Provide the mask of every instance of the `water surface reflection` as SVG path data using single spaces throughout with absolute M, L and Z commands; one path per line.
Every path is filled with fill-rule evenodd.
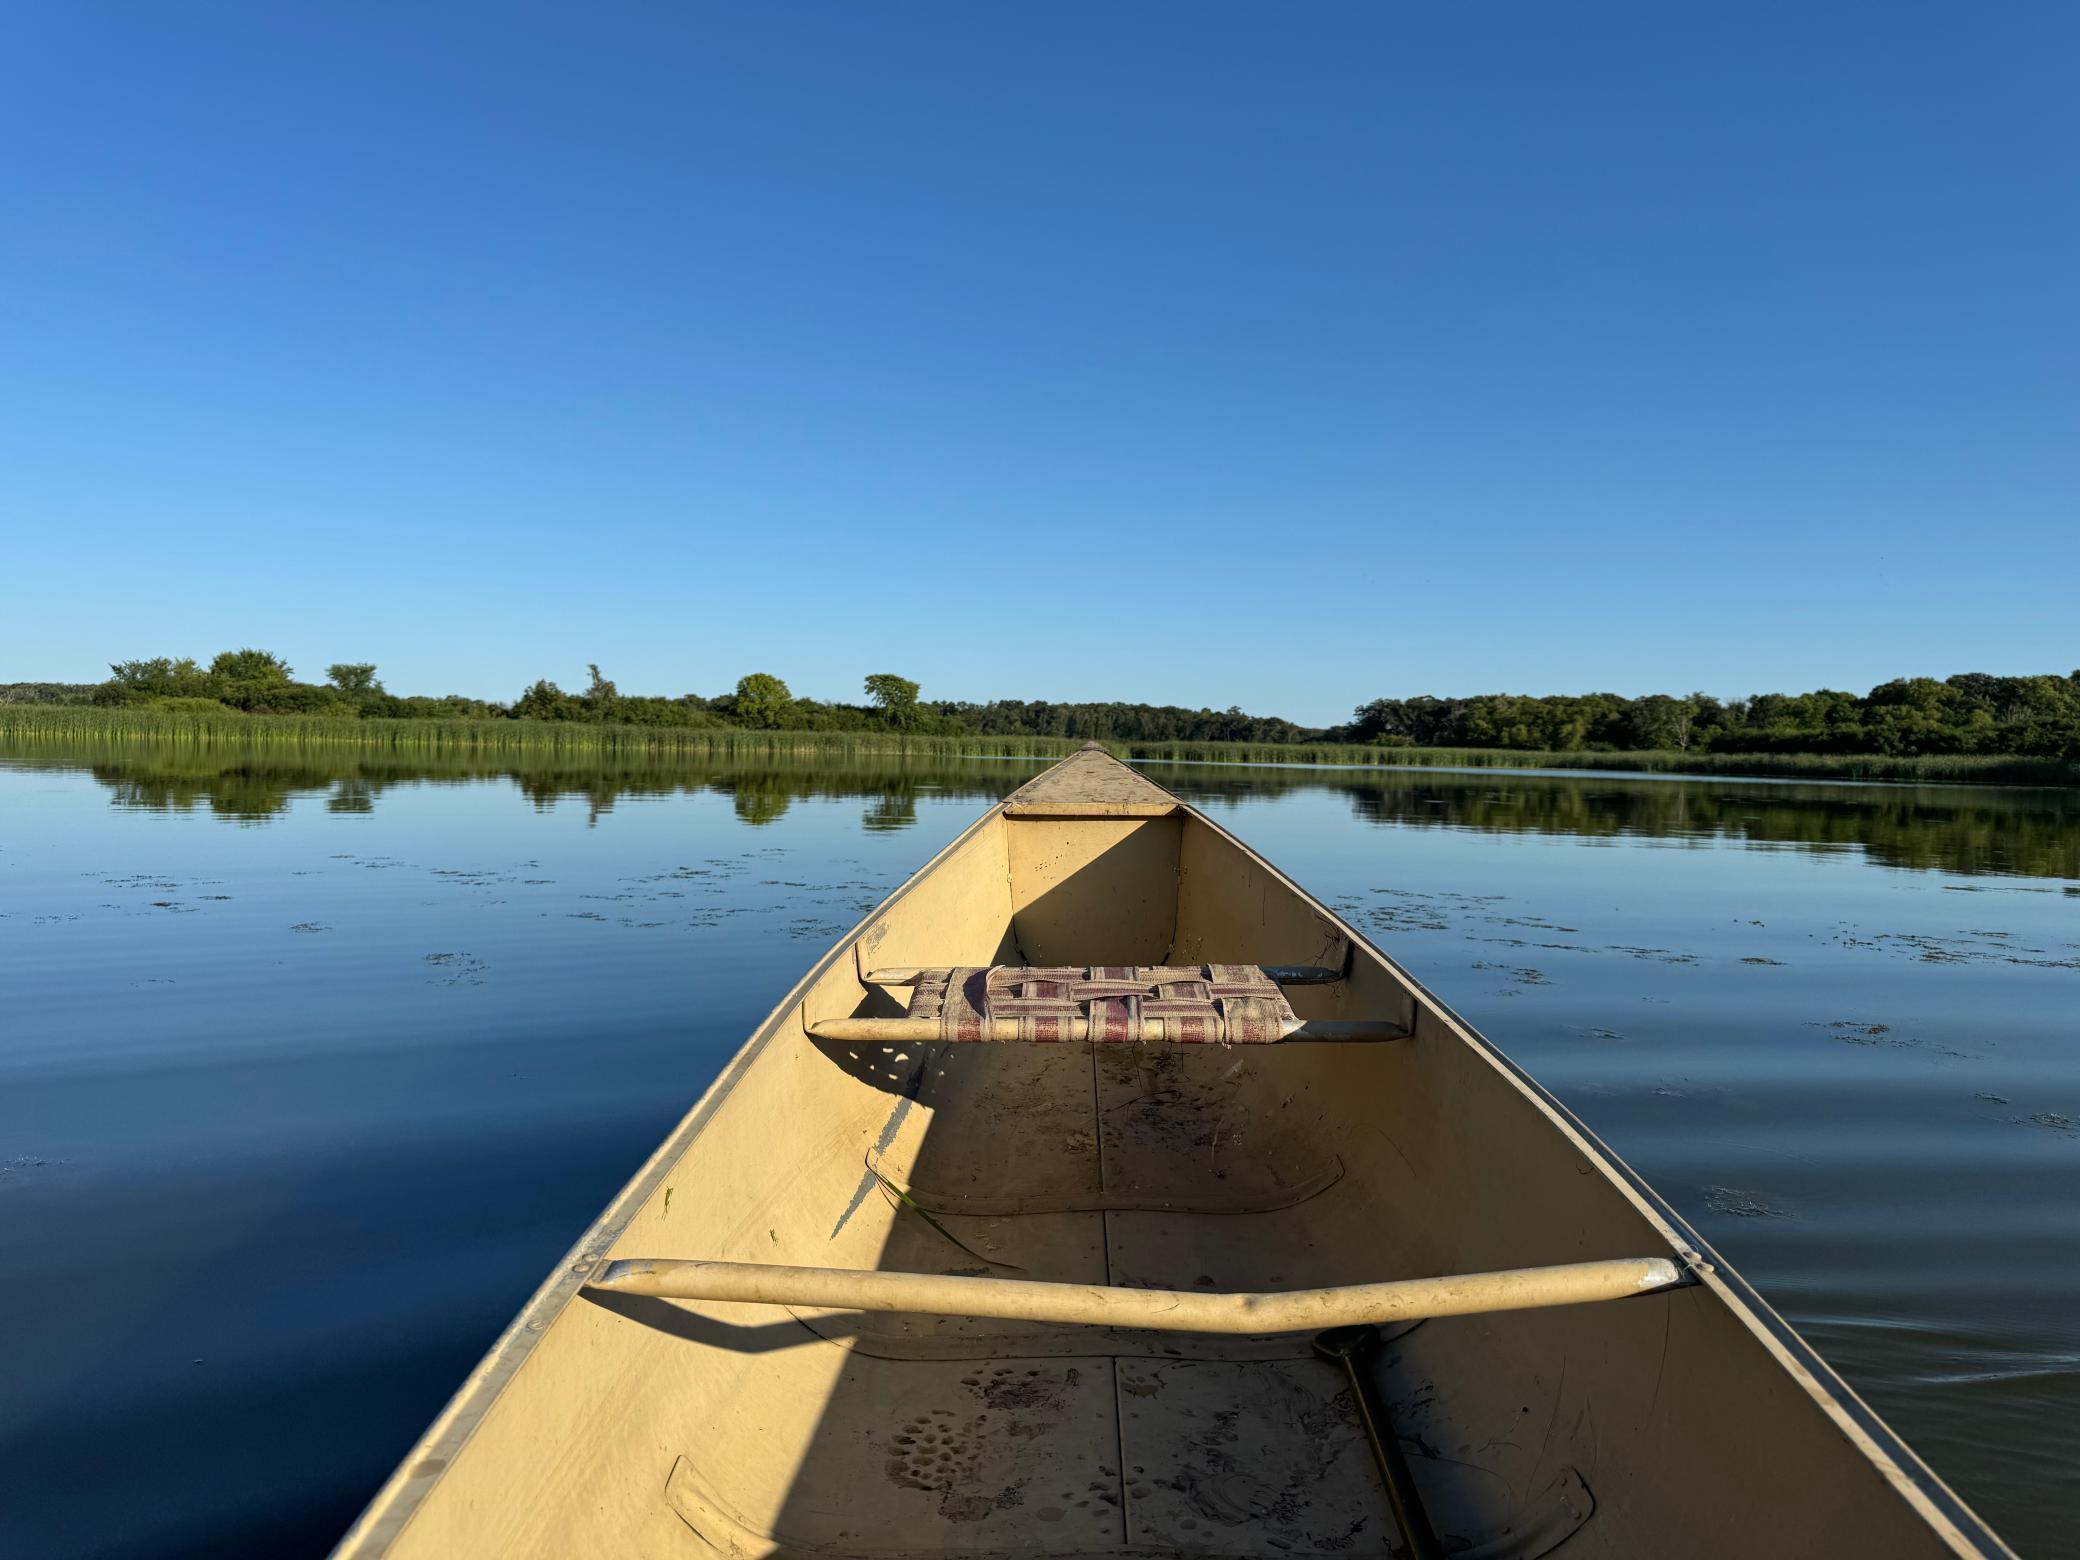
M 1886 866 L 1967 874 L 2008 874 L 2080 880 L 2080 791 L 2058 788 L 1886 785 L 1582 774 L 1157 765 L 1149 773 L 1201 806 L 1234 805 L 1304 792 L 1343 797 L 1355 818 L 1377 824 L 1558 835 L 1587 840 L 1618 838 L 1721 840 L 1860 852 Z M 547 754 L 538 760 L 434 754 L 394 757 L 126 745 L 116 753 L 16 756 L 22 767 L 89 768 L 118 806 L 171 811 L 205 810 L 235 822 L 264 822 L 306 798 L 338 813 L 368 813 L 396 786 L 505 780 L 538 808 L 578 800 L 595 820 L 624 799 L 712 793 L 729 796 L 737 817 L 752 826 L 774 823 L 799 799 L 863 798 L 862 827 L 886 832 L 914 825 L 920 795 L 985 804 L 999 797 L 1033 768 L 1020 760 L 878 757 L 870 760 L 716 761 L 614 757 L 594 762 Z

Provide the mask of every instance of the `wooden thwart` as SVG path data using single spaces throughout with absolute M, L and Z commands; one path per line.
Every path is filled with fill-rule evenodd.
M 929 1042 L 945 1039 L 939 1018 L 850 1018 L 817 1021 L 807 1027 L 814 1038 L 858 1042 Z M 1366 1021 L 1316 1020 L 1295 1022 L 1283 1027 L 1281 1042 L 1370 1042 L 1407 1038 L 1409 1031 L 1403 1026 L 1388 1022 Z M 985 1020 L 981 1040 L 1012 1043 L 1019 1039 L 1019 1022 L 1015 1019 Z M 1144 1043 L 1160 1043 L 1170 1038 L 1162 1018 L 1143 1018 L 1136 1039 Z M 1065 1040 L 1075 1042 L 1089 1040 L 1089 1019 L 1067 1020 Z
M 595 1290 L 673 1299 L 740 1302 L 816 1308 L 903 1312 L 1216 1334 L 1269 1334 L 1570 1305 L 1631 1297 L 1693 1282 L 1685 1270 L 1669 1257 L 1612 1260 L 1288 1292 L 1216 1293 L 1140 1289 L 994 1278 L 695 1260 L 627 1259 L 606 1263 L 588 1283 Z

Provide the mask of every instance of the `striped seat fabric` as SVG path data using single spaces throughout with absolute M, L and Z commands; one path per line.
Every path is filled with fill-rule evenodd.
M 987 1020 L 1015 1020 L 1020 1042 L 1059 1042 L 1071 1039 L 1075 1020 L 1088 1019 L 1090 1040 L 1117 1043 L 1139 1040 L 1144 1019 L 1163 1019 L 1165 1039 L 1186 1043 L 1273 1044 L 1299 1023 L 1282 990 L 1260 967 L 1245 965 L 1189 966 L 1007 967 L 919 970 L 908 1008 L 910 1018 L 937 1018 L 942 1041 L 977 1041 L 992 1038 Z

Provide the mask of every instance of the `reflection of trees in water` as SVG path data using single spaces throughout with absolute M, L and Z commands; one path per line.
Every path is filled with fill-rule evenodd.
M 1368 781 L 1341 785 L 1358 816 L 1376 823 L 1594 837 L 1725 839 L 1765 845 L 1794 845 L 1816 850 L 1856 849 L 1889 866 L 1973 874 L 2000 873 L 2080 879 L 2080 792 L 2062 789 L 1974 791 L 1970 788 L 1775 784 L 1732 787 L 1713 781 L 1520 780 L 1501 785 L 1491 778 L 1448 776 L 1399 783 Z
M 1817 849 L 1860 849 L 1874 860 L 1901 868 L 2080 878 L 2080 790 L 1805 784 L 1734 784 L 1711 778 L 1636 780 L 1600 775 L 1558 778 L 1482 773 L 1343 771 L 1162 765 L 1148 772 L 1196 802 L 1216 808 L 1301 791 L 1339 793 L 1358 817 L 1374 823 L 1603 838 L 1720 839 Z M 999 798 L 1042 764 L 935 758 L 702 760 L 625 758 L 510 757 L 276 754 L 125 745 L 122 749 L 15 756 L 25 768 L 91 770 L 117 805 L 172 812 L 206 808 L 219 817 L 252 824 L 282 813 L 297 796 L 322 796 L 331 812 L 369 813 L 391 785 L 509 780 L 538 808 L 582 798 L 595 822 L 625 796 L 727 795 L 737 817 L 754 827 L 774 822 L 800 799 L 863 799 L 862 827 L 878 833 L 909 828 L 922 796 L 983 804 Z
M 877 796 L 872 797 L 862 815 L 863 828 L 871 832 L 892 832 L 908 828 L 916 822 L 917 790 L 911 783 L 890 784 Z
M 94 777 L 110 788 L 112 805 L 166 812 L 188 812 L 204 807 L 216 816 L 243 823 L 262 823 L 288 808 L 292 796 L 331 789 L 326 776 L 262 770 L 243 765 L 224 767 L 205 775 L 182 771 L 167 773 L 102 765 L 93 766 Z
M 322 796 L 329 812 L 372 813 L 384 792 L 395 785 L 508 780 L 538 809 L 581 799 L 595 822 L 622 798 L 711 793 L 729 797 L 737 818 L 755 827 L 776 821 L 799 799 L 868 799 L 862 826 L 881 833 L 914 825 L 918 797 L 925 793 L 983 805 L 998 799 L 1045 763 L 878 756 L 869 761 L 647 759 L 643 756 L 573 760 L 566 756 L 480 758 L 462 754 L 397 755 L 236 753 L 177 744 L 159 750 L 127 744 L 119 750 L 21 755 L 23 767 L 57 770 L 88 768 L 110 791 L 114 805 L 172 812 L 202 808 L 239 821 L 260 822 L 287 810 L 297 796 Z
M 761 826 L 773 822 L 785 814 L 793 798 L 793 788 L 786 783 L 786 777 L 760 774 L 746 776 L 731 782 L 722 783 L 717 787 L 731 795 L 734 812 L 740 821 L 753 826 Z
M 361 814 L 373 813 L 377 791 L 369 782 L 358 777 L 341 778 L 336 784 L 332 793 L 326 800 L 327 810 L 334 813 Z

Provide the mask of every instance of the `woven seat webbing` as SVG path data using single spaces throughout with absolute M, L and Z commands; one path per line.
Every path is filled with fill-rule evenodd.
M 1119 1043 L 1139 1039 L 1143 1019 L 1162 1019 L 1166 1039 L 1189 1043 L 1276 1043 L 1297 1020 L 1281 988 L 1255 965 L 1206 965 L 1191 967 L 1012 967 L 928 969 L 918 971 L 908 1010 L 911 1018 L 937 1018 L 942 1040 L 973 1042 L 991 1037 L 990 1021 L 1015 1020 L 1018 1040 L 1045 1043 L 1069 1040 L 1075 1020 L 1088 1019 L 1092 1041 Z

